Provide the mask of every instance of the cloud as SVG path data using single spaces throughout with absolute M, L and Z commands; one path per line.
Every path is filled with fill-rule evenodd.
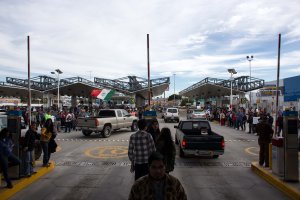
M 294 75 L 299 67 L 300 14 L 298 10 L 300 2 L 296 0 L 291 0 L 287 3 L 277 0 L 270 2 L 266 0 L 246 2 L 236 0 L 220 1 L 202 1 L 192 0 L 188 2 L 167 0 L 163 1 L 139 1 L 135 0 L 121 1 L 100 1 L 92 0 L 87 3 L 83 1 L 75 1 L 44 0 L 40 1 L 0 1 L 0 71 L 2 75 L 1 79 L 7 76 L 26 77 L 27 69 L 27 50 L 26 37 L 30 34 L 31 50 L 31 67 L 34 74 L 49 74 L 53 69 L 60 68 L 63 72 L 62 77 L 82 76 L 87 77 L 91 76 L 115 79 L 132 74 L 143 77 L 147 77 L 147 50 L 146 35 L 150 33 L 150 55 L 151 77 L 172 76 L 174 72 L 180 81 L 176 87 L 184 89 L 190 82 L 197 82 L 206 77 L 228 78 L 227 68 L 235 67 L 239 75 L 249 75 L 249 62 L 245 59 L 245 55 L 254 55 L 256 59 L 252 61 L 252 75 L 269 81 L 276 77 L 278 33 L 282 33 L 282 56 L 283 76 Z

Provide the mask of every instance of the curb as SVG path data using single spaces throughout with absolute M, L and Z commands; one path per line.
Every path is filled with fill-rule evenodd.
M 284 193 L 289 197 L 294 200 L 299 200 L 300 198 L 300 190 L 286 182 L 285 182 L 271 172 L 267 169 L 260 166 L 259 166 L 258 162 L 252 162 L 251 164 L 251 168 L 254 172 L 265 180 L 272 185 Z
M 42 167 L 37 170 L 37 173 L 28 178 L 23 178 L 14 183 L 14 187 L 11 189 L 4 189 L 1 191 L 0 192 L 1 200 L 3 199 L 4 200 L 8 199 L 14 195 L 18 192 L 25 188 L 37 180 L 41 177 L 52 171 L 55 167 L 55 165 L 54 161 L 52 161 L 50 166 L 48 167 Z

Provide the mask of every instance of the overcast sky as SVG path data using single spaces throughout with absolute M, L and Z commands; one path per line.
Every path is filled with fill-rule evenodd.
M 173 92 L 173 74 L 176 73 L 176 93 L 201 80 L 206 77 L 212 77 L 225 79 L 229 78 L 228 68 L 236 68 L 237 76 L 250 75 L 249 63 L 246 59 L 246 55 L 253 55 L 252 68 L 252 76 L 270 81 L 276 79 L 278 34 L 282 34 L 281 68 L 280 77 L 284 78 L 299 75 L 300 71 L 300 0 L 294 0 L 285 1 L 279 0 L 255 0 L 251 1 L 233 0 L 144 0 L 91 0 L 87 1 L 73 0 L 26 0 L 0 0 L 0 82 L 6 77 L 27 78 L 27 36 L 30 35 L 31 49 L 31 64 L 32 76 L 43 75 L 51 75 L 50 72 L 57 68 L 63 71 L 61 78 L 79 76 L 87 78 L 96 77 L 116 79 L 130 75 L 135 75 L 147 78 L 147 34 L 150 34 L 150 54 L 151 78 L 172 77 L 169 94 Z

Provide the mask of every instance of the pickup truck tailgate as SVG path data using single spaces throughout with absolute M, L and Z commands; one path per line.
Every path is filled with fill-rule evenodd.
M 87 127 L 92 128 L 97 127 L 96 121 L 97 119 L 97 117 L 91 117 L 87 118 L 78 118 L 77 121 L 77 127 Z
M 186 143 L 184 148 L 186 149 L 195 150 L 223 150 L 224 145 L 223 147 L 224 140 L 222 136 L 215 134 L 211 134 L 213 135 L 185 135 L 184 137 L 185 143 Z

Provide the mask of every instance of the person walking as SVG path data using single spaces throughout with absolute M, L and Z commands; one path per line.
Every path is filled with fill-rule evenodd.
M 55 139 L 57 135 L 57 134 L 54 130 L 49 141 L 48 146 L 48 161 L 50 160 L 51 154 L 56 152 L 57 144 L 55 140 Z
M 37 129 L 36 123 L 33 122 L 32 121 L 28 131 L 26 132 L 24 142 L 23 150 L 25 153 L 25 157 L 24 174 L 25 176 L 30 177 L 31 175 L 36 173 L 33 168 L 33 153 L 35 145 L 35 140 L 38 139 L 38 136 L 36 131 Z
M 43 167 L 49 167 L 50 165 L 49 160 L 48 145 L 54 131 L 53 130 L 53 123 L 50 117 L 49 119 L 47 119 L 44 126 L 41 131 L 41 144 L 43 152 Z
M 148 161 L 149 165 L 149 174 L 137 180 L 133 185 L 130 192 L 128 200 L 137 200 L 160 199 L 164 199 L 168 200 L 170 199 L 183 200 L 187 200 L 187 196 L 183 187 L 179 180 L 175 177 L 171 175 L 167 174 L 165 170 L 166 168 L 164 161 L 164 157 L 158 152 L 153 152 L 150 156 Z
M 276 121 L 277 135 L 279 137 L 281 133 L 282 136 L 281 132 L 283 128 L 283 118 L 282 114 L 278 114 L 280 115 L 278 116 Z
M 9 189 L 13 188 L 13 185 L 9 177 L 8 172 L 8 164 L 10 161 L 11 165 L 12 166 L 19 165 L 22 163 L 21 162 L 12 152 L 14 144 L 13 146 L 12 136 L 8 129 L 7 128 L 3 128 L 0 133 L 0 167 L 1 167 L 4 178 L 7 184 L 6 188 L 10 188 Z
M 150 133 L 154 141 L 155 144 L 160 134 L 159 124 L 157 120 L 158 119 L 153 119 L 155 120 L 152 120 L 149 127 L 148 128 L 147 132 Z
M 273 130 L 267 120 L 268 120 L 266 116 L 262 115 L 264 116 L 261 116 L 260 121 L 256 126 L 256 132 L 257 132 L 259 136 L 258 139 L 258 143 L 260 147 L 259 156 L 259 163 L 262 167 L 264 163 L 265 165 L 265 167 L 269 167 L 269 145 L 271 142 L 272 137 L 273 133 Z
M 269 114 L 271 113 L 267 113 L 267 117 L 268 123 L 269 123 L 272 128 L 273 126 L 274 118 Z
M 71 130 L 72 124 L 72 113 L 70 112 L 66 115 L 65 122 L 65 133 L 68 132 L 72 131 Z
M 172 138 L 170 129 L 168 128 L 163 128 L 161 131 L 160 135 L 156 143 L 156 147 L 157 151 L 161 153 L 164 157 L 164 161 L 166 170 L 166 173 L 168 173 L 174 170 L 175 158 L 176 154 L 176 150 L 174 142 Z
M 249 129 L 248 133 L 251 134 L 252 133 L 253 121 L 253 112 L 249 111 L 248 116 L 248 117 L 247 121 L 249 125 Z
M 149 157 L 152 152 L 156 151 L 154 141 L 150 133 L 146 132 L 147 127 L 147 123 L 145 119 L 141 119 L 138 121 L 138 125 L 139 131 L 138 131 L 130 136 L 129 146 L 128 151 L 128 156 L 130 160 L 132 165 L 131 170 L 131 172 L 135 171 L 135 180 L 147 174 L 148 174 L 148 159 Z

